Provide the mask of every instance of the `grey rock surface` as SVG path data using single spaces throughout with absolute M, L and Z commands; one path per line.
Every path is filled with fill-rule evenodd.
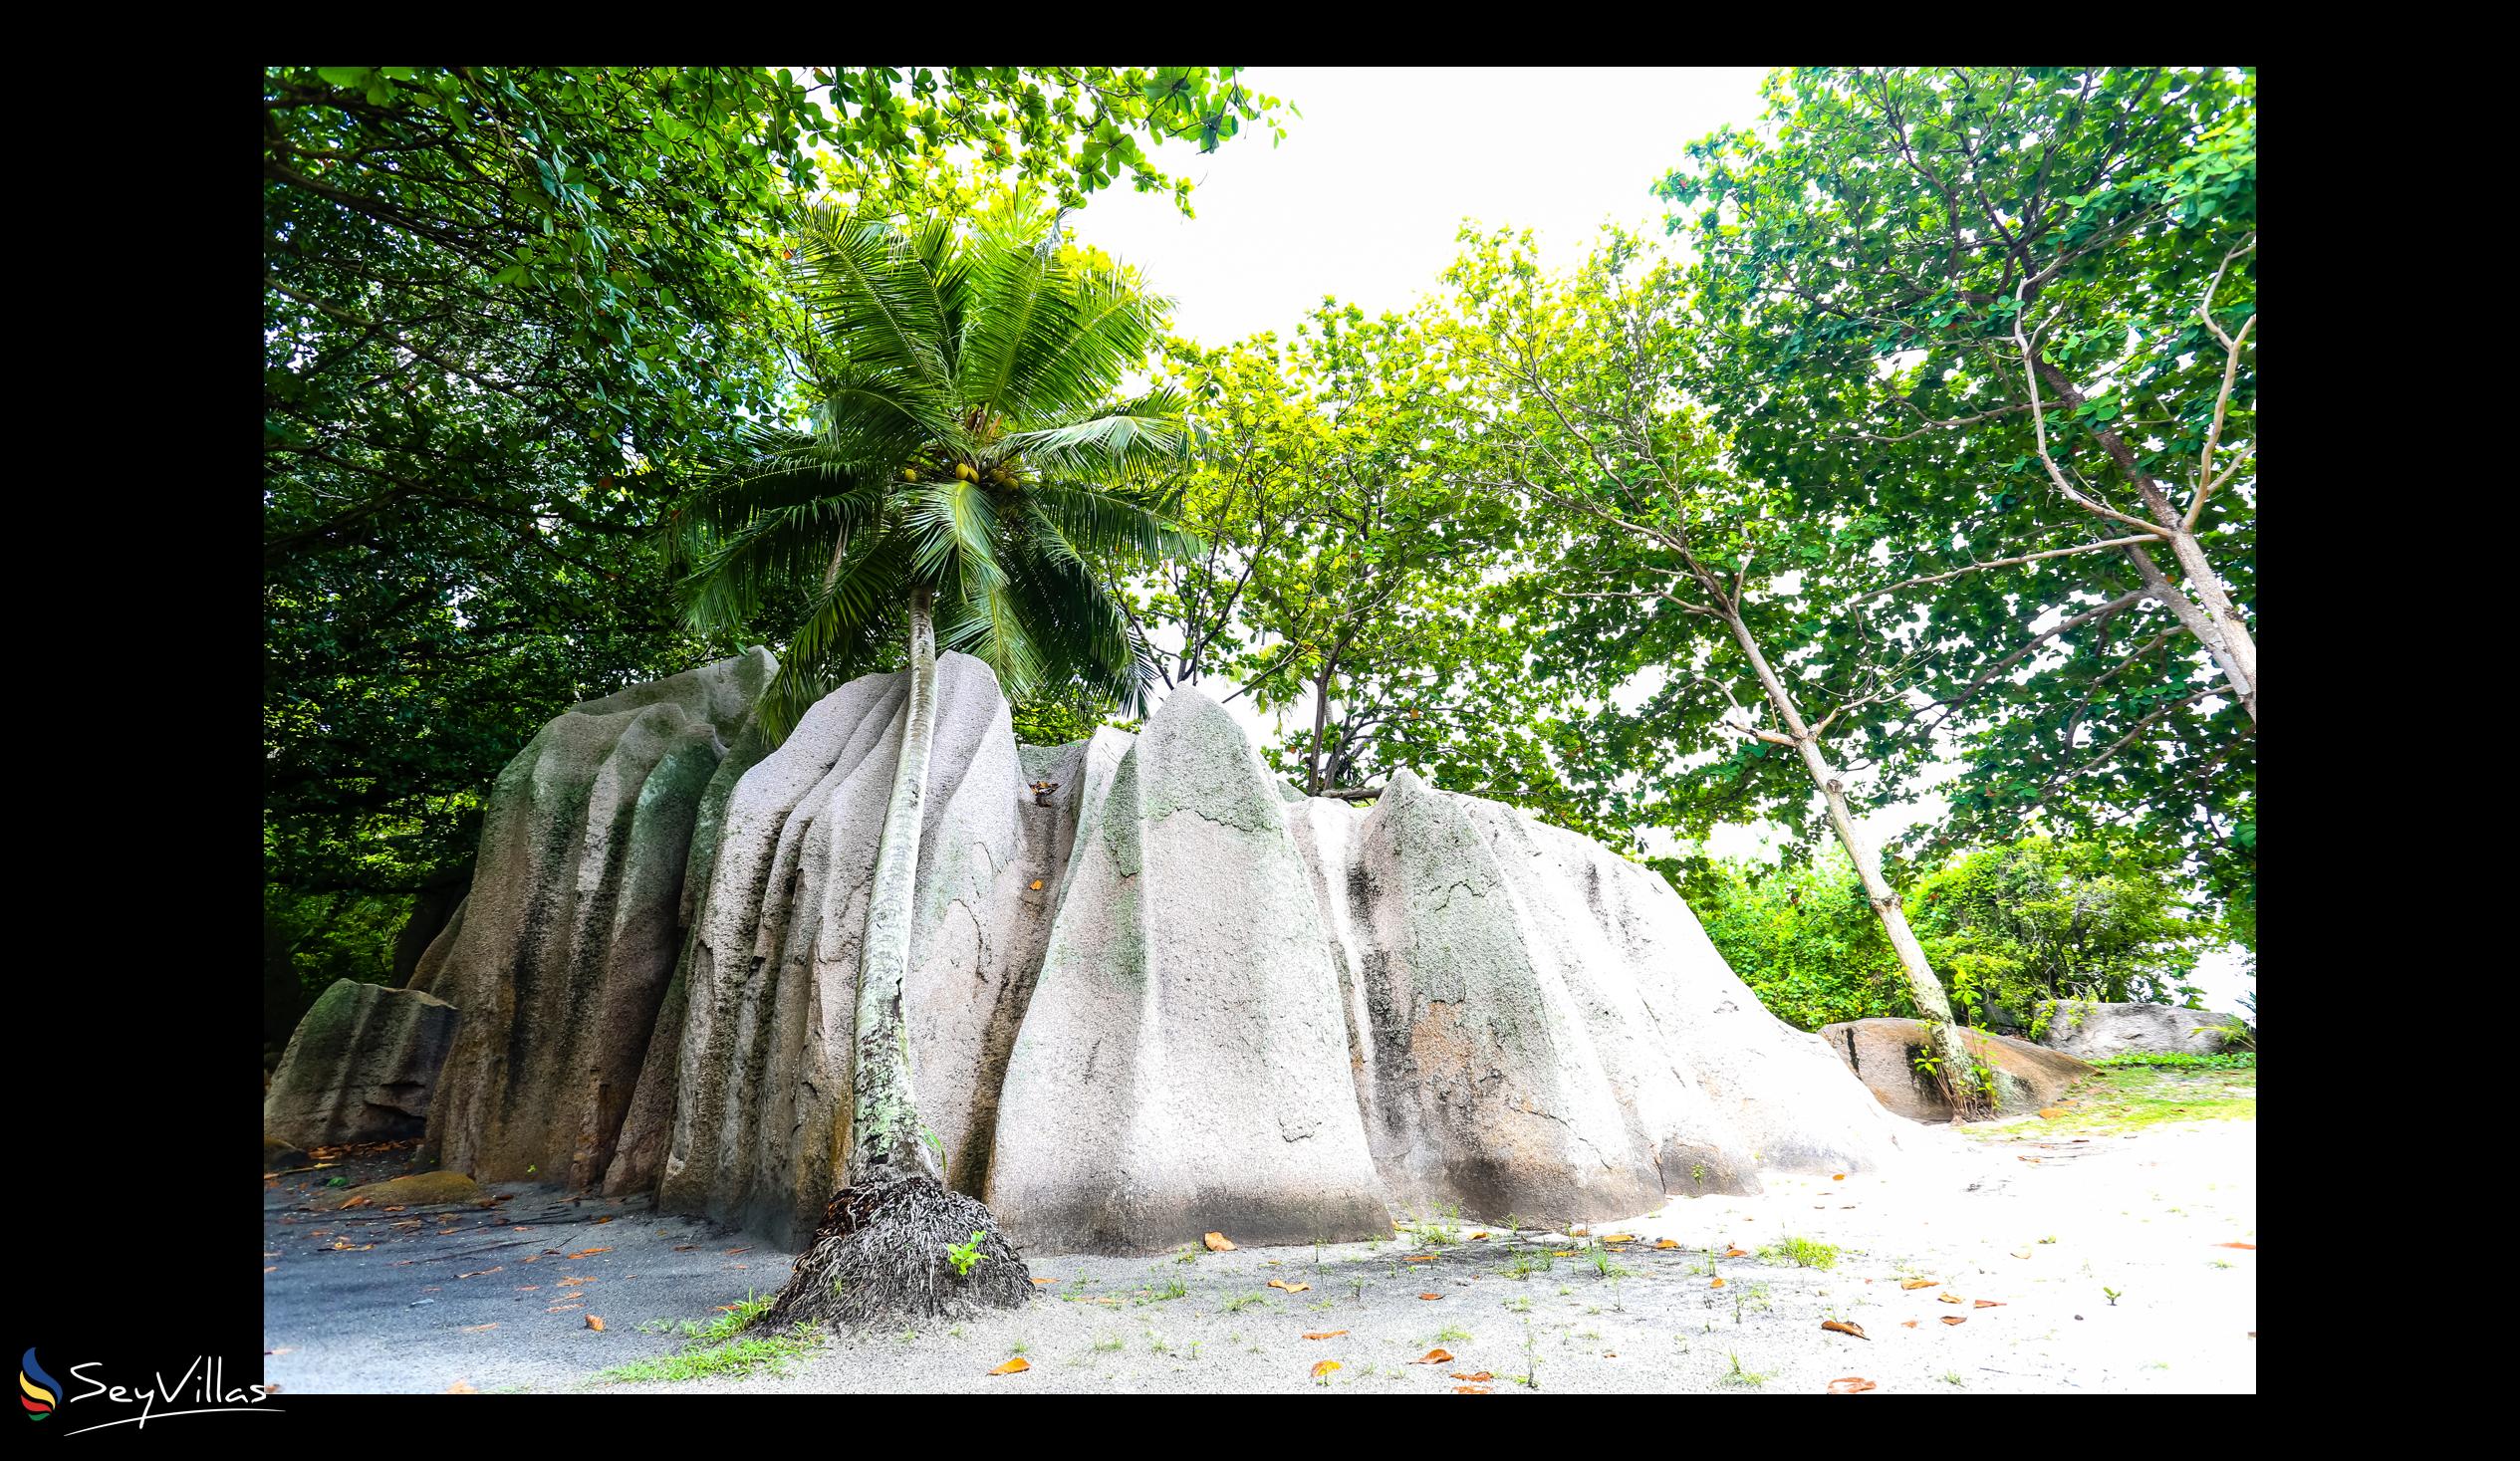
M 1171 694 L 1131 747 L 1101 735 L 1087 748 L 1087 793 L 1041 972 L 1007 1068 L 986 1197 L 1017 1242 L 1053 1251 L 1140 1252 L 1193 1242 L 1212 1229 L 1249 1244 L 1337 1241 L 1386 1232 L 1389 1210 L 1358 1117 L 1338 981 L 1320 914 L 1274 783 L 1233 718 L 1198 689 Z
M 492 1181 L 536 1174 L 581 1189 L 594 1187 L 607 1170 L 640 1073 L 679 948 L 684 873 L 702 796 L 776 665 L 766 650 L 754 651 L 578 705 L 551 721 L 502 772 L 491 795 L 472 888 L 447 947 L 424 958 L 427 988 L 462 1011 L 430 1119 L 427 1142 L 444 1164 Z
M 1403 771 L 1348 838 L 1343 876 L 1331 865 L 1334 818 L 1317 814 L 1310 826 L 1325 862 L 1315 881 L 1351 936 L 1361 995 L 1364 1106 L 1385 1180 L 1406 1207 L 1449 1201 L 1474 1214 L 1531 1213 L 1583 1218 L 1643 1210 L 1670 1193 L 1757 1192 L 1757 1169 L 1865 1171 L 1895 1161 L 1899 1131 L 1811 1038 L 1771 1017 L 1710 946 L 1690 912 L 1658 875 L 1585 839 L 1493 802 L 1439 792 Z
M 266 1092 L 265 1130 L 267 1139 L 275 1137 L 302 1148 L 343 1143 L 397 1140 L 422 1133 L 439 1072 L 456 1029 L 457 1009 L 425 992 L 340 979 L 319 998 L 295 1031 Z
M 2216 1031 L 2241 1025 L 2233 1016 L 2150 1003 L 2113 1003 L 2067 999 L 2043 1002 L 2038 1012 L 2046 1018 L 2039 1045 L 2088 1061 L 2133 1054 L 2215 1055 L 2248 1047 L 2228 1044 Z
M 1944 1122 L 1952 1115 L 1949 1103 L 1913 1063 L 1927 1043 L 1925 1025 L 1913 1019 L 1879 1018 L 1825 1025 L 1816 1035 L 1890 1111 L 1916 1121 Z M 1963 1030 L 1963 1040 L 1970 1054 L 1995 1070 L 1998 1086 L 1997 1112 L 2008 1115 L 2027 1113 L 2052 1104 L 2075 1082 L 2094 1070 L 2082 1060 L 2018 1039 Z

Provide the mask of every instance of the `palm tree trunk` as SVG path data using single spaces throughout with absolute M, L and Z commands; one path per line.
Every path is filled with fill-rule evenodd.
M 915 589 L 910 602 L 910 684 L 903 738 L 875 868 L 858 988 L 849 1183 L 854 1186 L 917 1175 L 942 1181 L 941 1164 L 916 1113 L 908 1057 L 903 991 L 910 950 L 916 876 L 923 823 L 923 799 L 934 732 L 936 683 L 932 589 Z

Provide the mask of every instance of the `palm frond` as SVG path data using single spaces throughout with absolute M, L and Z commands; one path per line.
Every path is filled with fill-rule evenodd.
M 1066 334 L 1075 325 L 1068 292 L 1056 276 L 1056 234 L 1046 231 L 1032 237 L 986 230 L 967 253 L 972 307 L 963 317 L 958 349 L 959 378 L 967 404 L 995 412 L 1024 408 L 1025 402 L 1009 399 L 1010 389 L 1026 357 Z
M 680 584 L 685 620 L 696 628 L 739 627 L 748 621 L 770 589 L 780 583 L 815 582 L 830 571 L 835 549 L 880 521 L 884 507 L 882 484 L 860 482 L 808 453 L 775 460 L 702 496 L 685 511 L 673 557 L 686 570 Z
M 1044 683 L 1074 681 L 1131 713 L 1142 712 L 1154 673 L 1153 656 L 1088 564 L 1065 553 L 1047 552 L 1038 540 L 1007 558 L 1007 572 L 1025 606 L 1025 621 L 1040 658 Z
M 842 683 L 880 662 L 893 635 L 888 631 L 903 600 L 902 588 L 908 577 L 906 547 L 901 535 L 879 528 L 853 543 L 830 582 L 818 592 L 779 658 L 779 667 L 758 708 L 764 728 L 774 742 L 783 741 L 811 705 Z
M 1206 546 L 1198 536 L 1170 521 L 1149 503 L 1116 491 L 1077 484 L 1042 483 L 1023 494 L 1035 529 L 1048 536 L 1057 555 L 1085 564 L 1116 557 L 1139 564 L 1165 558 L 1186 559 L 1202 554 Z
M 1061 293 L 1058 334 L 1043 332 L 1021 360 L 1001 396 L 1010 403 L 1020 403 L 1019 415 L 1054 419 L 1085 414 L 1100 404 L 1156 344 L 1171 301 L 1142 292 L 1112 270 L 1082 267 L 1054 280 Z
M 1001 443 L 1002 450 L 1021 454 L 1037 467 L 1060 474 L 1111 479 L 1179 461 L 1187 440 L 1182 397 L 1165 386 L 1133 401 L 1101 409 L 1076 420 L 1008 434 Z
M 879 219 L 821 206 L 809 209 L 801 230 L 806 303 L 854 368 L 865 372 L 893 372 L 939 393 L 950 393 L 953 370 L 947 356 L 943 301 L 924 234 L 906 234 Z

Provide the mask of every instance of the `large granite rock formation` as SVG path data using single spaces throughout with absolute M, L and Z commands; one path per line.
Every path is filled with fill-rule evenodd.
M 1470 1215 L 1589 1219 L 1636 1214 L 1676 1193 L 1757 1190 L 1761 1168 L 1860 1171 L 1897 1158 L 1901 1128 L 1823 1043 L 1769 1017 L 1660 877 L 1582 838 L 1402 775 L 1372 810 L 1302 795 L 1269 775 L 1233 719 L 1196 689 L 1176 690 L 1136 736 L 1108 728 L 1066 747 L 1019 747 L 993 677 L 974 658 L 942 655 L 905 1001 L 914 1096 L 953 1187 L 985 1197 L 1013 1239 L 1036 1251 L 1155 1251 L 1220 1229 L 1249 1244 L 1386 1234 L 1392 1204 L 1458 1203 Z M 430 1127 L 446 1165 L 656 1197 L 794 1243 L 809 1235 L 845 1168 L 859 948 L 907 698 L 904 674 L 865 677 L 825 697 L 775 750 L 745 720 L 771 662 L 759 653 L 577 707 L 550 725 L 499 780 L 470 896 L 416 965 L 411 985 L 463 1010 Z
M 2231 1043 L 2223 1032 L 2249 1033 L 2245 1024 L 2230 1016 L 2152 1003 L 2113 1003 L 2068 999 L 2042 1002 L 2035 1020 L 2040 1026 L 2039 1045 L 2088 1061 L 2133 1054 L 2211 1055 L 2252 1048 L 2247 1043 Z
M 1911 1120 L 1945 1122 L 1952 1114 L 1950 1103 L 1913 1063 L 1927 1044 L 1927 1026 L 1914 1019 L 1875 1018 L 1823 1026 L 1817 1036 L 1864 1084 L 1887 1109 Z M 2078 1059 L 2015 1038 L 1963 1030 L 1963 1041 L 1971 1056 L 1995 1071 L 1997 1087 L 1996 1110 L 2000 1115 L 2024 1114 L 2051 1105 L 2075 1081 L 2093 1073 L 2093 1067 Z
M 266 1091 L 265 1135 L 301 1148 L 352 1142 L 398 1140 L 422 1133 L 439 1071 L 455 1033 L 457 1010 L 424 992 L 342 979 L 335 982 L 301 1020 Z
M 766 650 L 755 651 L 578 705 L 550 722 L 502 772 L 490 798 L 474 879 L 457 921 L 420 962 L 414 981 L 462 1012 L 428 1124 L 429 1144 L 443 1164 L 487 1180 L 540 1176 L 584 1188 L 603 1178 L 646 1056 L 679 946 L 684 873 L 702 796 L 776 666 Z

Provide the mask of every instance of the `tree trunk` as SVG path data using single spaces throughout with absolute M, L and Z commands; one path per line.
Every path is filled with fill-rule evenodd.
M 852 1187 L 918 1175 L 942 1183 L 941 1163 L 915 1111 L 902 993 L 910 952 L 916 878 L 923 823 L 923 799 L 934 731 L 936 684 L 932 589 L 915 589 L 910 602 L 910 680 L 903 739 L 874 872 L 859 980 L 854 1061 L 852 1133 L 848 1177 Z
M 1308 796 L 1319 796 L 1330 783 L 1323 777 L 1322 753 L 1331 701 L 1332 676 L 1336 661 L 1326 664 L 1316 682 L 1317 696 L 1315 723 L 1306 762 L 1306 792 Z
M 2141 545 L 2131 545 L 2128 552 L 2145 581 L 2207 649 L 2224 673 L 2254 727 L 2256 723 L 2256 657 L 2253 637 L 2194 534 L 2183 527 L 2183 515 L 2149 472 L 2144 471 L 2120 433 L 2105 426 L 2095 428 L 2094 437 L 2135 488 L 2153 518 L 2153 527 L 2167 540 L 2188 589 L 2192 589 L 2202 608 L 2166 580 Z M 2028 363 L 2039 377 L 2045 378 L 2069 409 L 2082 406 L 2087 398 L 2069 375 L 2034 350 Z
M 1855 866 L 1868 897 L 1895 952 L 1915 1005 L 1931 1024 L 1939 1084 L 1957 1115 L 1982 1113 L 1988 1104 L 1967 1076 L 1972 1063 L 1937 976 L 1905 918 L 1902 903 L 1883 873 L 1879 853 L 1862 835 L 1845 795 L 1843 778 L 1828 761 L 1817 739 L 1740 615 L 1737 601 L 1721 595 L 1718 585 L 1705 584 L 1725 609 L 1725 620 L 1752 665 L 1767 698 L 1784 721 L 1809 775 L 1823 794 L 1832 827 Z

